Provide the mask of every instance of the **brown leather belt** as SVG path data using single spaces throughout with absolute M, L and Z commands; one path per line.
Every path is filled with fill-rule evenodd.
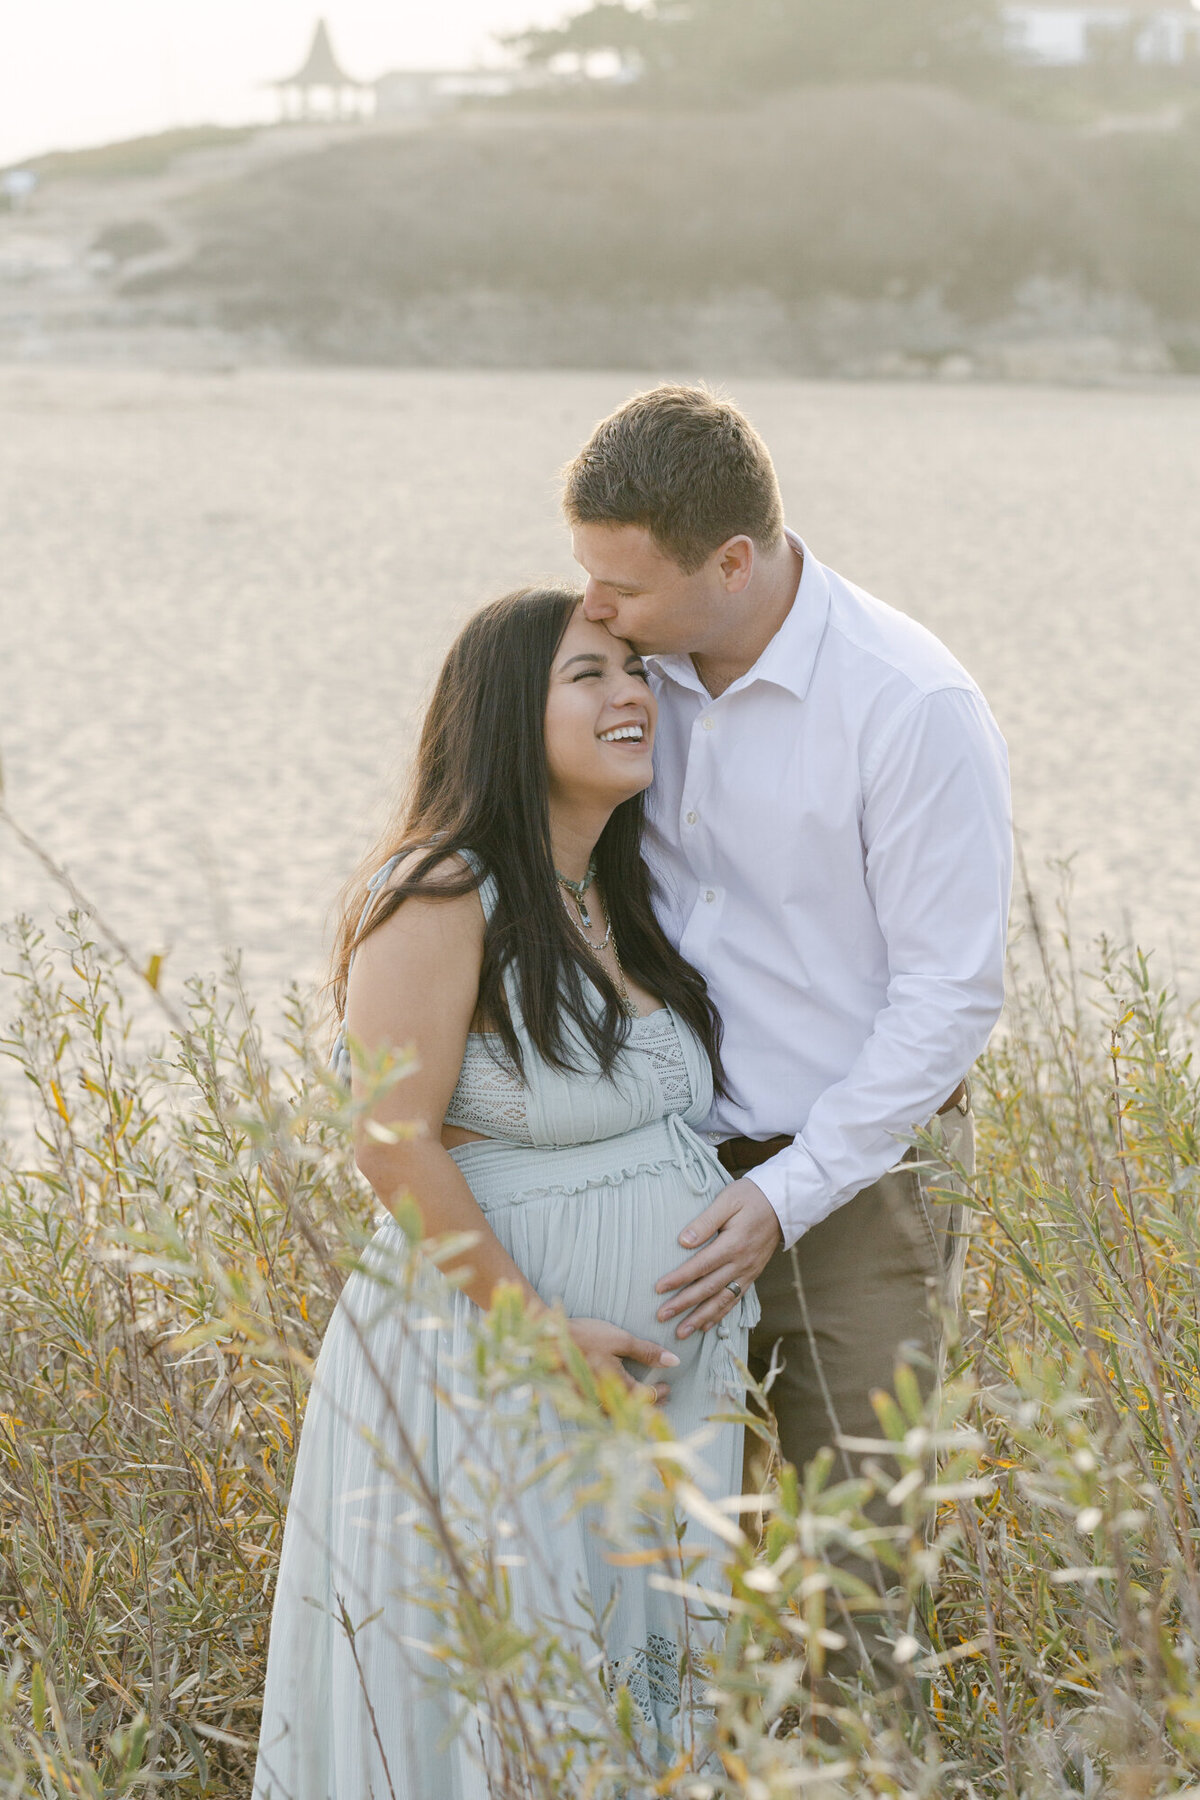
M 783 1134 L 762 1141 L 739 1137 L 731 1138 L 717 1146 L 717 1156 L 723 1167 L 731 1174 L 741 1174 L 760 1165 L 794 1143 L 794 1136 Z M 957 1108 L 963 1112 L 967 1111 L 968 1085 L 965 1078 L 937 1111 L 937 1117 Z

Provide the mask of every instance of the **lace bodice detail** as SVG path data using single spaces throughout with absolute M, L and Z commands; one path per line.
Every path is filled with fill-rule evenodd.
M 491 1048 L 485 1035 L 473 1032 L 468 1036 L 458 1081 L 445 1115 L 445 1124 L 528 1146 L 534 1143 L 528 1120 L 528 1089 L 519 1072 L 498 1044 Z
M 657 1012 L 634 1021 L 632 1039 L 638 1050 L 650 1059 L 664 1102 L 664 1113 L 687 1114 L 693 1102 L 690 1079 L 673 1014 L 664 1008 Z
M 529 1119 L 529 1087 L 497 1043 L 491 1043 L 481 1034 L 473 1033 L 468 1037 L 459 1079 L 445 1116 L 446 1124 L 517 1144 L 532 1146 L 535 1142 Z M 662 1103 L 653 1110 L 659 1116 L 688 1113 L 694 1100 L 689 1070 L 674 1016 L 667 1008 L 633 1020 L 622 1060 L 632 1051 L 648 1058 Z

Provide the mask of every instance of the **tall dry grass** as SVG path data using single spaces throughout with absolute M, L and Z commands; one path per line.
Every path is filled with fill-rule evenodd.
M 862 1514 L 866 1486 L 834 1481 L 832 1460 L 770 1481 L 762 1514 L 705 1506 L 664 1418 L 563 1364 L 553 1327 L 534 1327 L 509 1299 L 480 1324 L 476 1361 L 480 1395 L 545 1395 L 575 1426 L 570 1477 L 608 1520 L 616 1555 L 660 1557 L 663 1581 L 690 1577 L 664 1557 L 688 1516 L 716 1525 L 728 1551 L 728 1631 L 719 1663 L 699 1670 L 691 1711 L 695 1749 L 665 1773 L 646 1755 L 629 1695 L 597 1706 L 556 1761 L 540 1751 L 557 1695 L 580 1692 L 583 1674 L 551 1630 L 518 1630 L 487 1546 L 446 1587 L 441 1625 L 446 1678 L 463 1702 L 488 1702 L 498 1718 L 507 1770 L 496 1795 L 749 1795 L 1148 1796 L 1180 1792 L 1200 1776 L 1197 1388 L 1200 1363 L 1199 1088 L 1191 1059 L 1190 1020 L 1143 959 L 1099 949 L 1094 977 L 1037 933 L 1041 968 L 1014 986 L 1007 1031 L 977 1072 L 980 1155 L 965 1309 L 939 1404 L 924 1409 L 905 1370 L 879 1408 L 880 1440 L 870 1480 L 890 1495 L 893 1524 L 872 1529 Z M 157 1054 L 132 1033 L 128 976 L 77 914 L 61 935 L 19 921 L 6 958 L 5 1048 L 23 1077 L 33 1128 L 9 1147 L 0 1171 L 0 1579 L 5 1667 L 0 1695 L 0 1794 L 246 1796 L 253 1756 L 273 1577 L 309 1369 L 342 1276 L 360 1254 L 373 1210 L 348 1153 L 346 1105 L 325 1077 L 304 1003 L 289 997 L 287 1047 L 271 1055 L 236 979 L 191 985 Z M 872 1547 L 891 1593 L 902 1701 L 848 1693 L 835 1745 L 802 1676 L 871 1596 L 839 1588 L 828 1555 L 844 1543 Z M 409 1214 L 407 1272 L 429 1304 L 441 1280 Z M 424 1530 L 446 1527 L 426 1495 Z M 397 1487 L 416 1492 L 413 1469 L 396 1468 Z

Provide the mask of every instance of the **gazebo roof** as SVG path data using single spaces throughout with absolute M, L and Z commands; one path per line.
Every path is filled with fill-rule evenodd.
M 359 81 L 349 75 L 340 67 L 333 50 L 327 25 L 324 19 L 318 19 L 308 57 L 298 72 L 271 85 L 280 88 L 361 88 L 371 85 Z

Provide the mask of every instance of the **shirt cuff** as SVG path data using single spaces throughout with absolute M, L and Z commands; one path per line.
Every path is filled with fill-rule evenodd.
M 808 1229 L 835 1208 L 835 1201 L 827 1178 L 806 1149 L 801 1144 L 793 1144 L 748 1173 L 747 1177 L 760 1189 L 777 1214 L 783 1237 L 783 1249 L 791 1248 Z

